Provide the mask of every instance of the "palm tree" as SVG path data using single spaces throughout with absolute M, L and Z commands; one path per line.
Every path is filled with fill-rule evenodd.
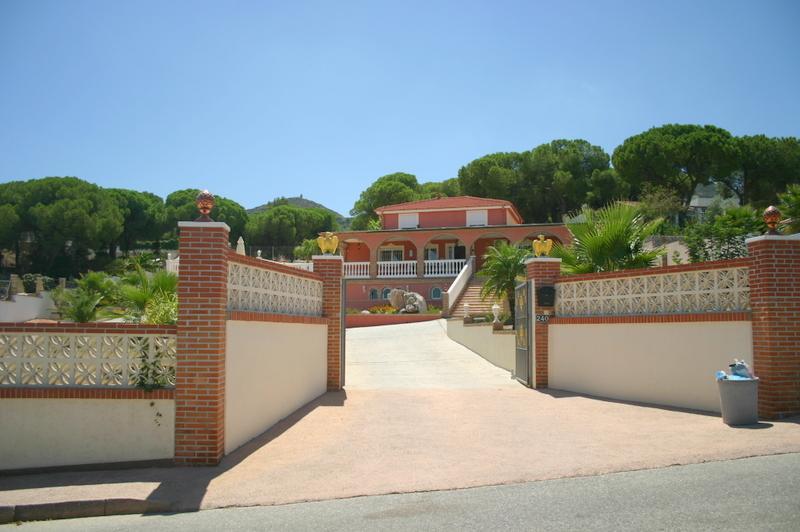
M 663 221 L 662 217 L 648 222 L 636 207 L 623 203 L 614 203 L 597 210 L 586 207 L 565 224 L 574 238 L 570 246 L 556 244 L 550 255 L 562 259 L 562 272 L 569 274 L 577 274 L 649 267 L 659 257 L 664 254 L 664 250 L 660 248 L 649 250 L 644 249 L 645 240 L 656 233 Z
M 492 297 L 498 300 L 505 297 L 508 302 L 513 323 L 515 309 L 514 304 L 516 285 L 525 278 L 525 267 L 524 260 L 530 255 L 530 251 L 526 249 L 521 249 L 511 245 L 504 241 L 500 241 L 497 245 L 488 247 L 485 257 L 484 265 L 477 275 L 486 279 L 481 291 L 481 298 Z
M 136 323 L 149 323 L 148 310 L 153 310 L 153 304 L 157 307 L 166 304 L 177 304 L 177 298 L 172 296 L 176 295 L 178 278 L 175 274 L 162 270 L 151 274 L 137 264 L 134 271 L 124 278 L 119 289 L 121 302 L 126 311 L 125 320 Z

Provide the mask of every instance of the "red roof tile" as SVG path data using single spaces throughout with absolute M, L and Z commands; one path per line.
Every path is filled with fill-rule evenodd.
M 522 218 L 514 205 L 510 202 L 506 200 L 468 196 L 458 196 L 456 197 L 445 197 L 433 199 L 427 199 L 385 206 L 375 209 L 376 213 L 381 214 L 385 212 L 446 209 L 500 207 L 509 207 L 521 224 Z
M 425 209 L 437 209 L 468 208 L 498 206 L 507 206 L 514 207 L 512 203 L 505 200 L 467 196 L 459 196 L 455 197 L 446 197 L 431 199 L 420 200 L 381 207 L 377 208 L 375 212 L 396 211 L 407 211 Z

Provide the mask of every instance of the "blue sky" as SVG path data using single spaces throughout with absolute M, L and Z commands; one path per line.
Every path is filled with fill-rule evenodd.
M 40 1 L 0 0 L 0 182 L 56 175 L 74 175 L 102 185 L 152 191 L 163 196 L 178 188 L 205 187 L 251 208 L 278 196 L 304 195 L 346 214 L 362 190 L 381 175 L 397 171 L 413 172 L 422 182 L 455 177 L 460 166 L 489 152 L 526 150 L 555 138 L 584 138 L 610 152 L 628 136 L 670 122 L 716 124 L 738 135 L 800 136 L 800 1 L 544 2 L 453 2 L 151 1 Z

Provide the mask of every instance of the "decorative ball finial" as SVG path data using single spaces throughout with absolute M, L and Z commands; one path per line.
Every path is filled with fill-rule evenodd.
M 775 226 L 781 221 L 782 214 L 776 207 L 771 205 L 764 211 L 763 215 L 763 219 L 769 230 L 768 230 L 767 234 L 776 235 L 780 234 Z
M 209 216 L 215 205 L 215 197 L 208 190 L 204 190 L 199 193 L 196 199 L 196 206 L 201 215 L 196 221 L 201 222 L 209 222 L 213 221 Z

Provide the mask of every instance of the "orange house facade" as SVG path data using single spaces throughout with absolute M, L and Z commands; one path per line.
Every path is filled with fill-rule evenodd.
M 447 306 L 447 294 L 457 277 L 470 277 L 481 268 L 487 248 L 499 241 L 530 248 L 532 241 L 542 234 L 556 242 L 568 243 L 570 236 L 564 224 L 525 224 L 515 206 L 506 200 L 462 196 L 425 200 L 386 206 L 376 210 L 381 223 L 381 230 L 339 232 L 340 252 L 344 258 L 344 274 L 346 281 L 346 305 L 350 308 L 362 309 L 385 304 L 390 290 L 396 288 L 420 293 L 430 305 L 438 307 Z

